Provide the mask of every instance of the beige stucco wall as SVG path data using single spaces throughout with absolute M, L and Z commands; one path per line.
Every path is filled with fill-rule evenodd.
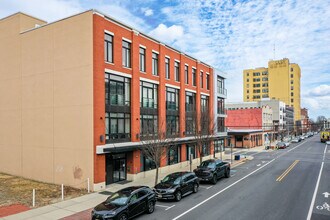
M 61 183 L 78 187 L 87 187 L 87 177 L 93 183 L 93 87 L 92 12 L 88 12 L 30 31 L 20 33 L 20 32 L 34 27 L 33 18 L 20 14 L 16 15 L 11 18 L 0 21 L 0 46 L 10 55 L 0 52 L 1 66 L 5 65 L 0 71 L 0 158 L 0 171 L 48 182 Z M 8 32 L 3 34 L 4 29 L 15 29 Z

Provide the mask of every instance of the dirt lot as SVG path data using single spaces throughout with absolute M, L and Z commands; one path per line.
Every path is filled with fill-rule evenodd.
M 13 176 L 6 174 L 0 173 L 0 207 L 7 206 L 14 204 L 21 204 L 32 208 L 32 190 L 36 188 L 36 207 L 38 207 L 50 204 L 61 201 L 61 185 L 49 184 L 26 179 L 19 177 Z M 87 193 L 87 190 L 83 190 L 65 186 L 64 189 L 64 198 L 65 200 L 83 195 Z

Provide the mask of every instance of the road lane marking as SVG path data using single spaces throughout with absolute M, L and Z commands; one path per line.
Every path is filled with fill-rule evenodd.
M 172 219 L 172 220 L 176 220 L 180 218 L 198 207 L 215 197 L 233 186 L 245 179 L 251 175 L 255 173 L 268 165 L 280 157 L 289 152 L 287 150 L 286 152 L 282 154 L 271 160 L 262 166 L 253 171 L 235 182 L 230 185 L 226 187 L 222 190 L 213 195 L 206 199 L 189 209 L 178 216 Z M 295 149 L 305 143 L 301 143 L 293 148 L 291 150 Z
M 275 180 L 278 182 L 282 181 L 283 178 L 294 168 L 299 161 L 300 160 L 295 160 L 283 173 Z
M 170 209 L 176 205 L 173 205 L 169 207 L 164 210 L 166 211 Z
M 257 164 L 258 167 L 262 165 L 261 164 Z
M 318 189 L 321 177 L 324 164 L 324 158 L 327 146 L 327 144 L 324 151 L 323 159 L 318 177 L 314 192 L 311 203 L 307 218 L 307 220 L 310 220 L 311 218 L 314 205 L 316 197 L 316 196 Z
M 169 208 L 169 206 L 160 205 L 156 204 L 155 206 L 161 207 L 164 208 Z
M 205 189 L 209 189 L 213 187 L 214 186 L 210 186 Z

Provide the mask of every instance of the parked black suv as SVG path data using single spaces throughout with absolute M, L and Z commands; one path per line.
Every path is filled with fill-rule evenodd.
M 192 172 L 178 172 L 167 175 L 159 184 L 157 184 L 154 188 L 156 195 L 157 199 L 175 199 L 176 201 L 180 201 L 182 197 L 193 192 L 195 193 L 198 192 L 199 184 L 199 180 L 197 176 Z
M 129 219 L 145 212 L 150 213 L 154 212 L 155 205 L 156 201 L 155 192 L 146 186 L 135 186 L 133 187 L 128 187 L 118 191 L 114 193 L 110 196 L 102 203 L 96 206 L 92 211 L 91 216 L 93 220 L 100 219 L 109 219 L 124 220 Z
M 218 179 L 219 178 L 224 177 L 229 178 L 230 176 L 230 164 L 219 159 L 208 159 L 210 160 L 203 161 L 200 166 L 196 167 L 198 168 L 194 170 L 194 172 L 200 180 L 205 181 L 211 181 L 215 185 Z

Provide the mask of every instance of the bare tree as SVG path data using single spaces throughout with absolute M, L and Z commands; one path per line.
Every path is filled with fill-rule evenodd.
M 209 151 L 210 149 L 210 142 L 214 140 L 216 131 L 217 128 L 212 116 L 208 113 L 210 112 L 204 110 L 199 113 L 201 114 L 194 113 L 193 116 L 195 120 L 190 124 L 191 128 L 190 128 L 193 132 L 193 138 L 196 144 L 196 148 L 199 154 L 200 158 L 200 165 L 202 162 L 202 158 L 204 155 L 204 148 L 208 148 Z
M 141 128 L 142 129 L 141 134 L 141 138 L 142 146 L 139 148 L 144 156 L 154 162 L 156 168 L 155 185 L 158 183 L 159 172 L 159 168 L 162 160 L 166 158 L 170 149 L 175 145 L 176 140 L 175 135 L 171 135 L 171 138 L 167 133 L 170 128 L 172 130 L 171 126 L 166 126 L 165 120 L 162 120 L 159 127 L 158 127 L 156 122 L 145 123 Z

